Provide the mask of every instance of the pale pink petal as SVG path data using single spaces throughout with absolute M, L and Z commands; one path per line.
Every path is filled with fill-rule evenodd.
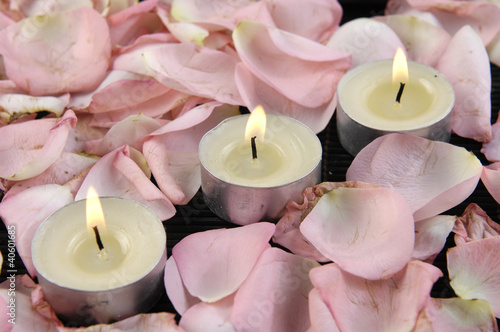
M 491 81 L 490 64 L 488 55 L 478 35 L 470 26 L 465 26 L 456 33 L 450 41 L 445 51 L 436 66 L 436 69 L 445 75 L 452 85 L 455 92 L 455 105 L 453 109 L 452 124 L 452 130 L 457 134 L 463 137 L 472 138 L 480 142 L 489 141 L 491 138 L 491 101 L 490 97 L 491 89 Z M 469 65 L 463 66 L 464 62 Z
M 128 145 L 138 150 L 141 150 L 142 146 L 138 141 L 141 137 L 151 133 L 161 127 L 158 121 L 145 116 L 141 113 L 138 114 L 130 116 L 111 127 L 104 137 L 101 139 L 89 141 L 85 142 L 86 149 L 86 153 L 102 156 L 123 145 Z
M 462 148 L 447 143 L 428 140 L 417 136 L 400 134 L 390 134 L 378 138 L 371 143 L 358 154 L 347 171 L 346 177 L 347 181 L 362 181 L 394 189 L 403 195 L 411 206 L 416 221 L 432 217 L 457 205 L 467 198 L 475 189 L 482 171 L 482 165 L 475 155 Z
M 421 220 L 415 223 L 415 245 L 412 259 L 418 259 L 432 264 L 432 263 L 437 255 L 444 247 L 448 236 L 452 230 L 455 222 L 456 217 L 447 215 L 439 215 L 427 219 Z
M 81 8 L 76 10 L 43 15 L 44 24 L 40 24 L 37 17 L 27 18 L 0 31 L 0 53 L 2 53 L 8 77 L 23 89 L 34 95 L 54 94 L 87 90 L 95 88 L 105 76 L 109 63 L 111 49 L 108 26 L 104 18 L 91 8 Z
M 487 49 L 489 57 L 491 62 L 497 66 L 500 66 L 500 31 L 487 46 Z
M 318 289 L 314 288 L 309 292 L 309 313 L 311 322 L 311 326 L 306 332 L 322 332 L 326 331 L 335 332 L 340 332 L 340 331 L 327 305 L 322 300 Z
M 485 331 L 497 332 L 498 328 L 490 305 L 487 301 L 479 299 L 470 300 L 466 300 L 458 298 L 431 298 L 426 307 L 425 312 L 431 323 L 433 331 L 446 332 L 462 332 Z
M 485 186 L 488 191 L 495 200 L 500 203 L 500 162 L 496 162 L 494 163 L 483 167 L 483 170 L 481 176 L 481 180 Z
M 345 53 L 337 51 L 303 37 L 256 22 L 244 21 L 239 23 L 233 33 L 235 47 L 245 66 L 257 77 L 291 100 L 306 107 L 315 108 L 330 102 L 335 94 L 336 86 L 342 75 L 347 71 L 351 64 L 350 57 Z
M 100 196 L 115 196 L 132 199 L 141 203 L 152 209 L 158 216 L 162 220 L 166 220 L 172 217 L 175 213 L 175 208 L 165 195 L 154 185 L 141 168 L 140 164 L 145 163 L 144 157 L 137 151 L 127 146 L 124 146 L 113 151 L 102 157 L 92 168 L 87 175 L 75 197 L 76 200 L 85 199 L 88 189 L 92 184 Z
M 332 190 L 321 197 L 316 205 L 303 221 L 300 226 L 300 231 L 312 245 L 316 247 L 321 253 L 339 265 L 343 270 L 366 279 L 374 279 L 388 278 L 400 270 L 410 261 L 414 246 L 414 220 L 409 206 L 405 199 L 395 191 L 385 188 L 344 188 L 340 187 Z
M 471 26 L 480 36 L 486 46 L 500 30 L 500 22 L 498 18 L 500 15 L 500 8 L 496 5 L 487 1 L 464 1 L 442 0 L 407 0 L 411 6 L 419 10 L 432 13 L 452 36 L 465 25 Z
M 206 331 L 229 332 L 235 332 L 236 330 L 230 320 L 231 311 L 233 303 L 234 295 L 230 295 L 215 302 L 209 303 L 201 302 L 194 305 L 187 310 L 182 316 L 178 325 L 186 331 Z
M 447 258 L 450 283 L 456 294 L 463 299 L 484 299 L 490 303 L 496 317 L 500 317 L 500 249 L 500 236 L 496 236 L 466 243 L 449 249 L 447 253 Z
M 8 124 L 25 115 L 42 111 L 46 111 L 52 113 L 56 116 L 61 116 L 65 109 L 67 102 L 64 98 L 50 97 L 36 97 L 20 94 L 0 94 L 0 123 L 4 124 Z
M 166 44 L 161 47 L 142 52 L 144 62 L 153 77 L 163 84 L 169 87 L 185 93 L 210 98 L 225 103 L 238 105 L 242 104 L 241 100 L 234 81 L 234 72 L 237 61 L 236 58 L 223 52 L 205 47 L 201 47 L 190 43 L 182 43 L 178 44 Z
M 179 21 L 174 18 L 171 13 L 170 8 L 166 8 L 160 5 L 157 9 L 158 14 L 163 23 L 167 28 L 170 33 L 180 42 L 186 42 L 193 43 L 203 47 L 205 39 L 209 36 L 210 32 L 205 28 L 194 22 L 193 23 L 189 22 Z
M 329 40 L 326 45 L 333 49 L 348 53 L 352 56 L 352 68 L 366 62 L 384 59 L 392 59 L 398 48 L 404 49 L 404 46 L 396 33 L 386 24 L 375 19 L 363 18 L 357 18 L 342 25 L 332 36 Z
M 194 305 L 202 301 L 198 298 L 193 296 L 188 292 L 183 283 L 173 256 L 170 256 L 166 263 L 165 267 L 164 276 L 164 283 L 167 295 L 172 304 L 177 312 L 181 315 L 187 310 Z
M 92 115 L 87 113 L 77 113 L 78 122 L 77 122 L 75 127 L 69 132 L 63 152 L 81 153 L 85 151 L 85 142 L 91 140 L 99 139 L 103 138 L 108 129 L 91 126 Z
M 471 203 L 467 207 L 462 215 L 456 219 L 453 231 L 455 234 L 455 244 L 460 245 L 469 242 L 500 235 L 500 225 L 491 219 L 477 204 Z
M 282 114 L 294 118 L 303 123 L 316 133 L 321 132 L 329 123 L 337 105 L 337 101 L 336 94 L 330 102 L 315 108 L 309 108 L 299 104 L 288 98 L 272 87 L 252 74 L 244 64 L 240 63 L 236 66 L 236 83 L 241 96 L 247 108 L 252 109 L 259 105 L 265 109 L 266 113 L 275 114 Z
M 500 161 L 500 117 L 498 117 L 496 123 L 491 126 L 491 140 L 488 142 L 484 142 L 481 149 L 481 153 L 485 154 L 486 159 L 492 162 L 496 162 Z
M 318 267 L 319 263 L 309 259 L 291 254 L 277 248 L 269 248 L 263 252 L 259 260 L 248 277 L 237 291 L 231 315 L 231 321 L 237 331 L 305 331 L 310 325 L 308 306 L 308 294 L 313 287 L 309 278 L 309 272 L 311 268 Z
M 172 250 L 172 254 L 176 262 L 183 282 L 189 293 L 205 302 L 215 302 L 235 292 L 247 277 L 264 250 L 270 246 L 268 242 L 275 230 L 275 225 L 267 222 L 262 222 L 230 229 L 218 229 L 192 234 L 181 240 Z
M 16 1 L 12 1 L 10 5 L 10 10 L 16 10 L 20 11 L 27 17 L 40 15 L 44 15 L 57 12 L 73 10 L 78 8 L 85 7 L 92 7 L 92 2 L 88 0 L 61 1 L 55 0 L 33 0 L 29 1 L 23 0 L 18 0 Z
M 316 268 L 311 270 L 310 275 L 311 280 L 321 297 L 332 313 L 340 331 L 411 331 L 419 314 L 430 297 L 430 291 L 434 282 L 441 276 L 441 271 L 432 265 L 418 261 L 411 261 L 406 267 L 389 279 L 372 281 L 360 278 L 343 271 L 337 264 L 333 263 Z
M 30 188 L 23 191 L 16 195 L 3 199 L 0 205 L 0 216 L 7 227 L 14 225 L 16 232 L 16 236 L 15 241 L 17 250 L 27 270 L 33 276 L 37 274 L 31 259 L 31 245 L 32 239 L 36 231 L 45 218 L 57 210 L 73 201 L 73 196 L 67 186 L 62 186 L 54 184 L 48 184 Z
M 0 136 L 2 137 L 0 151 L 0 159 L 3 163 L 0 167 L 0 177 L 12 180 L 23 180 L 38 175 L 48 168 L 60 155 L 64 147 L 71 127 L 75 126 L 77 120 L 75 114 L 69 109 L 62 118 L 58 119 L 53 118 L 47 119 L 33 120 L 17 124 L 0 127 Z
M 320 253 L 303 235 L 299 229 L 300 225 L 322 196 L 327 193 L 336 188 L 342 187 L 367 188 L 373 188 L 377 186 L 359 182 L 344 182 L 340 183 L 328 182 L 324 182 L 312 187 L 306 188 L 303 193 L 303 201 L 301 204 L 292 201 L 287 204 L 284 214 L 278 222 L 276 226 L 276 231 L 273 237 L 273 242 L 277 243 L 285 247 L 294 253 L 320 262 L 326 262 L 331 261 Z
M 451 37 L 446 31 L 435 25 L 423 19 L 410 15 L 386 15 L 375 18 L 385 23 L 394 30 L 406 48 L 408 59 L 431 66 L 435 66 L 443 53 Z

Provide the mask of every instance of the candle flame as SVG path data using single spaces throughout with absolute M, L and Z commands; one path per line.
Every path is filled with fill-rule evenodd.
M 90 234 L 94 234 L 93 227 L 97 226 L 100 232 L 105 232 L 105 220 L 100 200 L 96 190 L 93 186 L 90 186 L 87 192 L 86 209 L 86 217 L 87 229 Z
M 245 136 L 245 141 L 249 143 L 253 136 L 257 136 L 257 140 L 263 141 L 265 133 L 266 125 L 266 116 L 264 110 L 259 104 L 253 111 L 250 115 L 246 125 Z
M 408 69 L 406 57 L 404 51 L 400 48 L 398 48 L 394 57 L 393 66 L 393 68 L 392 81 L 394 85 L 399 85 L 400 83 L 404 83 L 404 84 L 408 82 Z

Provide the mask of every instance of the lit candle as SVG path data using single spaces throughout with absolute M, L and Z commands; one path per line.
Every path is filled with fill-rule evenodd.
M 320 182 L 320 164 L 322 153 L 321 143 L 315 134 L 308 127 L 296 120 L 282 115 L 270 114 L 266 115 L 259 106 L 252 113 L 228 118 L 206 134 L 202 139 L 199 146 L 199 154 L 201 165 L 202 189 L 207 204 L 212 211 L 223 219 L 242 225 L 263 220 L 276 220 L 281 216 L 287 202 L 291 200 L 301 201 L 303 189 Z
M 74 202 L 55 212 L 44 221 L 35 234 L 32 244 L 32 257 L 38 279 L 46 299 L 61 319 L 71 325 L 88 325 L 96 323 L 109 323 L 149 310 L 162 295 L 163 271 L 166 259 L 166 235 L 162 223 L 153 211 L 138 202 L 116 197 L 103 197 L 99 199 L 96 194 L 89 193 L 87 199 Z
M 454 105 L 454 92 L 451 85 L 443 75 L 431 67 L 411 61 L 407 62 L 402 50 L 398 50 L 394 60 L 383 60 L 370 62 L 356 67 L 345 74 L 340 81 L 337 88 L 338 103 L 336 115 L 339 139 L 342 145 L 350 154 L 355 155 L 365 146 L 379 136 L 394 132 L 407 133 L 427 138 L 433 140 L 448 141 L 451 134 L 451 111 Z

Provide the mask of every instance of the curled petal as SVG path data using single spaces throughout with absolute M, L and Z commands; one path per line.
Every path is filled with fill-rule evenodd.
M 414 326 L 420 312 L 424 307 L 429 298 L 430 291 L 434 282 L 441 276 L 441 271 L 432 265 L 418 261 L 411 261 L 405 268 L 389 279 L 373 281 L 354 276 L 342 270 L 337 264 L 333 263 L 312 269 L 310 275 L 312 283 L 331 312 L 340 331 L 411 331 Z
M 207 331 L 230 332 L 237 332 L 230 321 L 230 317 L 233 304 L 234 295 L 231 295 L 212 303 L 200 302 L 189 308 L 182 316 L 178 325 L 186 331 Z
M 489 141 L 491 138 L 491 101 L 490 97 L 491 89 L 491 79 L 490 64 L 488 55 L 477 33 L 469 26 L 465 26 L 456 33 L 450 41 L 445 51 L 436 66 L 436 69 L 443 73 L 453 86 L 455 93 L 455 105 L 453 109 L 452 124 L 452 130 L 457 134 L 463 137 L 472 138 L 481 142 Z M 467 63 L 471 66 L 464 69 L 463 63 Z
M 414 222 L 410 208 L 404 198 L 395 191 L 385 188 L 342 188 L 337 188 L 322 196 L 312 210 L 300 225 L 300 231 L 322 254 L 339 265 L 343 270 L 360 277 L 373 280 L 389 277 L 400 270 L 410 261 L 414 246 Z
M 104 18 L 91 8 L 80 8 L 75 10 L 54 13 L 25 19 L 0 31 L 0 52 L 3 56 L 7 75 L 16 85 L 34 95 L 41 95 L 88 90 L 95 88 L 105 76 L 109 63 L 111 48 L 108 26 Z
M 20 117 L 29 114 L 44 111 L 50 112 L 59 117 L 63 114 L 67 102 L 64 98 L 50 97 L 35 97 L 27 95 L 17 94 L 2 94 L 0 97 L 0 124 L 8 124 L 14 121 Z
M 311 332 L 321 332 L 323 331 L 340 332 L 340 331 L 327 305 L 323 301 L 319 292 L 317 288 L 313 288 L 309 294 L 309 313 L 311 321 L 311 327 L 306 331 Z
M 456 219 L 453 231 L 455 234 L 455 244 L 460 245 L 469 242 L 500 235 L 500 225 L 492 220 L 477 204 L 471 203 L 467 207 L 462 215 Z
M 73 111 L 68 110 L 61 119 L 47 119 L 31 120 L 26 122 L 0 127 L 1 144 L 0 153 L 0 159 L 2 163 L 0 167 L 0 177 L 11 180 L 23 180 L 38 175 L 47 169 L 59 157 L 65 146 L 68 135 L 71 127 L 75 126 L 77 119 Z
M 465 200 L 474 190 L 481 174 L 482 166 L 477 157 L 463 148 L 446 143 L 433 141 L 412 135 L 396 134 L 390 134 L 378 138 L 371 143 L 358 154 L 347 171 L 346 177 L 348 181 L 363 181 L 394 189 L 403 195 L 407 200 L 414 212 L 414 217 L 416 221 L 432 217 L 453 207 Z
M 424 261 L 430 263 L 432 263 L 437 255 L 444 248 L 448 236 L 452 230 L 456 217 L 447 215 L 440 215 L 426 219 L 415 222 L 415 246 L 412 258 Z
M 243 63 L 254 75 L 275 89 L 289 99 L 305 107 L 312 108 L 318 107 L 331 101 L 335 92 L 337 83 L 350 66 L 350 57 L 346 54 L 332 49 L 303 37 L 257 22 L 249 21 L 241 21 L 232 33 L 235 47 Z M 283 75 L 286 71 L 287 75 Z
M 498 249 L 500 246 L 500 236 L 495 236 L 459 245 L 448 250 L 447 255 L 448 268 L 450 280 L 450 284 L 457 295 L 463 299 L 483 299 L 489 302 L 496 317 L 500 317 L 500 252 Z
M 370 61 L 385 59 L 392 59 L 398 48 L 404 49 L 404 46 L 396 33 L 386 24 L 378 20 L 365 18 L 358 18 L 343 24 L 332 36 L 326 44 L 330 48 L 345 52 L 352 56 L 352 67 Z
M 192 234 L 182 240 L 171 250 L 183 282 L 190 294 L 199 298 L 205 302 L 215 302 L 235 292 L 247 277 L 264 250 L 269 247 L 268 242 L 275 230 L 274 224 L 263 222 L 230 229 L 218 229 Z

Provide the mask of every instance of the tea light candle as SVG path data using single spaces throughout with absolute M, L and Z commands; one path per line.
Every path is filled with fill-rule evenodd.
M 341 144 L 350 154 L 355 155 L 365 146 L 378 137 L 385 134 L 396 132 L 412 134 L 433 140 L 448 141 L 451 134 L 451 111 L 454 105 L 455 96 L 452 86 L 443 75 L 431 67 L 411 61 L 407 63 L 403 52 L 403 59 L 399 58 L 401 62 L 390 60 L 375 61 L 359 65 L 345 74 L 340 81 L 337 87 L 338 104 L 336 113 L 338 134 Z
M 308 127 L 296 120 L 282 115 L 272 114 L 265 115 L 262 110 L 256 109 L 252 113 L 228 118 L 206 134 L 202 139 L 199 146 L 199 156 L 201 164 L 202 189 L 206 203 L 213 212 L 223 219 L 242 225 L 264 220 L 272 221 L 281 217 L 286 203 L 291 200 L 301 201 L 303 189 L 318 183 L 321 177 L 320 168 L 322 153 L 321 143 L 315 134 Z M 264 114 L 264 124 L 260 127 L 250 125 L 245 139 L 247 126 L 257 114 Z
M 166 235 L 162 223 L 153 211 L 138 202 L 116 197 L 102 197 L 100 200 L 106 225 L 97 225 L 96 232 L 87 230 L 86 206 L 90 199 L 77 201 L 65 206 L 48 217 L 41 225 L 34 236 L 32 244 L 32 257 L 39 281 L 46 299 L 60 318 L 68 324 L 74 326 L 113 322 L 149 310 L 161 296 L 163 284 L 163 271 L 166 259 Z

